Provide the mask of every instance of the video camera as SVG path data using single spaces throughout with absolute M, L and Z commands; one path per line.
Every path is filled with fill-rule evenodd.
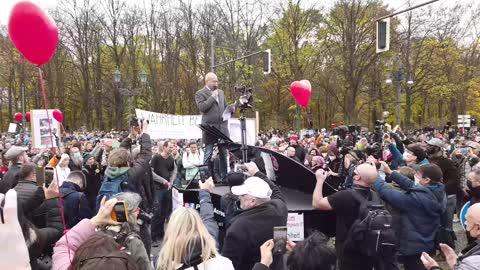
M 248 108 L 252 108 L 253 102 L 253 90 L 251 87 L 247 88 L 246 86 L 235 86 L 234 89 L 235 91 L 239 96 L 238 100 L 240 109 L 243 110 L 247 109 Z

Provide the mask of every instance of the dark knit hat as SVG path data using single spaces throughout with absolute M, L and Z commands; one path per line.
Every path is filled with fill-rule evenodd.
M 90 158 L 95 157 L 93 155 L 89 154 L 85 154 L 83 157 L 83 163 L 85 164 Z
M 425 152 L 421 146 L 417 144 L 415 144 L 407 146 L 407 149 L 411 152 L 417 157 L 417 161 L 420 162 L 426 158 L 427 156 L 426 152 Z

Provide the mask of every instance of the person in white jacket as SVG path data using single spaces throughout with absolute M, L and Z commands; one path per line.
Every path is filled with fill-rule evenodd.
M 209 202 L 207 207 L 201 204 L 200 214 L 196 209 L 180 207 L 173 212 L 168 223 L 165 234 L 162 247 L 160 251 L 156 269 L 159 270 L 202 270 L 206 269 L 211 270 L 234 270 L 232 262 L 227 258 L 220 255 L 216 247 L 216 241 L 214 235 L 218 234 L 218 228 L 213 217 L 213 206 Z M 209 179 L 204 183 L 200 182 L 200 202 L 204 204 L 210 200 L 209 192 L 214 188 L 213 180 Z M 199 215 L 202 214 L 204 222 Z
M 55 167 L 53 181 L 57 181 L 57 176 L 58 178 L 58 184 L 60 187 L 70 173 L 70 169 L 68 165 L 69 165 L 70 158 L 68 154 L 62 154 L 61 158 L 57 166 Z
M 187 147 L 186 151 L 184 152 L 182 160 L 183 164 L 183 166 L 185 169 L 185 178 L 187 181 L 192 179 L 197 176 L 198 179 L 201 176 L 197 175 L 199 168 L 196 166 L 200 166 L 203 165 L 204 157 L 204 155 L 202 151 L 198 149 L 197 143 L 195 142 L 190 142 Z

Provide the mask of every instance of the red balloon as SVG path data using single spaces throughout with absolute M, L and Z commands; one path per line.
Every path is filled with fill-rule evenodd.
M 22 113 L 18 112 L 14 114 L 14 118 L 16 122 L 22 122 L 23 118 L 23 117 Z
M 24 1 L 15 4 L 10 14 L 8 25 L 8 30 L 10 38 L 18 50 L 26 59 L 32 63 L 39 65 L 45 64 L 51 59 L 55 52 L 58 44 L 58 30 L 54 21 L 39 7 L 31 2 Z
M 292 95 L 296 101 L 301 107 L 305 108 L 307 107 L 310 100 L 311 94 L 311 88 L 306 84 L 299 81 L 294 81 L 290 86 L 290 90 Z
M 53 118 L 57 121 L 61 123 L 63 122 L 63 114 L 60 110 L 56 109 L 55 109 L 52 114 L 53 114 Z
M 26 115 L 25 116 L 27 121 L 30 121 L 31 116 L 30 112 L 26 112 Z

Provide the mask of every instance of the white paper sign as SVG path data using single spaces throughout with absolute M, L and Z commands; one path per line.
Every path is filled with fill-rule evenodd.
M 201 122 L 201 115 L 175 115 L 158 113 L 136 109 L 136 115 L 138 119 L 144 119 L 149 120 L 148 132 L 152 139 L 198 139 L 202 137 L 202 132 L 198 126 Z
M 201 115 L 175 115 L 158 113 L 139 109 L 136 109 L 136 115 L 138 119 L 144 119 L 149 120 L 148 132 L 152 139 L 198 139 L 202 138 L 202 131 L 198 126 L 201 122 Z M 239 119 L 235 119 L 231 118 L 228 122 L 230 137 L 234 142 L 239 143 L 241 142 L 241 128 Z M 254 145 L 256 137 L 255 134 L 255 119 L 246 119 L 247 143 L 249 145 Z
M 303 241 L 304 239 L 304 218 L 303 214 L 295 213 L 288 213 L 287 228 L 287 238 L 292 241 Z
M 176 188 L 172 188 L 172 211 L 173 211 L 180 207 L 183 207 L 184 202 L 183 193 L 180 193 Z
M 8 128 L 8 132 L 11 133 L 16 133 L 17 128 L 17 124 L 13 123 L 10 123 Z

